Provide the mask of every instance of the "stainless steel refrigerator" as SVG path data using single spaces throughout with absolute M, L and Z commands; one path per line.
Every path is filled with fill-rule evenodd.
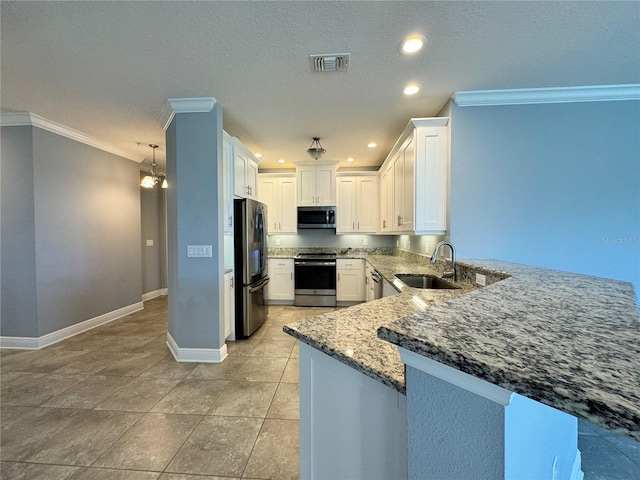
M 266 321 L 268 313 L 268 307 L 266 303 L 265 288 L 269 281 L 267 269 L 267 205 L 250 199 L 234 199 L 234 258 L 236 285 L 235 296 L 236 338 L 247 338 L 253 333 Z

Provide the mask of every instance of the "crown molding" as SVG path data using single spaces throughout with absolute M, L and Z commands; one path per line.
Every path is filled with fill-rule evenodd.
M 215 98 L 211 97 L 193 97 L 191 98 L 169 98 L 163 106 L 159 116 L 158 121 L 165 131 L 168 128 L 176 113 L 206 113 L 211 111 L 217 102 Z
M 451 97 L 458 107 L 475 106 L 521 105 L 530 104 L 570 103 L 579 102 L 640 100 L 640 84 L 586 86 L 547 88 L 464 91 L 455 92 Z
M 102 141 L 78 131 L 35 114 L 28 112 L 7 112 L 0 115 L 0 126 L 33 126 L 79 142 L 87 145 L 138 163 L 143 161 L 144 157 L 133 156 L 129 153 Z

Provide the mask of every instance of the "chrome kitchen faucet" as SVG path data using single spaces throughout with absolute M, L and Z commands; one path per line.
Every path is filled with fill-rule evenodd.
M 452 278 L 454 282 L 456 280 L 455 257 L 455 252 L 454 247 L 451 242 L 442 241 L 438 243 L 430 260 L 432 264 L 435 264 L 437 260 L 437 256 L 440 248 L 445 245 L 449 246 L 451 250 L 451 254 L 452 270 L 443 272 L 442 278 Z

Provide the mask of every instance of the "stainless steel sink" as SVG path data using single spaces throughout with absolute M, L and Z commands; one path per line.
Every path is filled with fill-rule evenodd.
M 460 287 L 441 278 L 433 275 L 399 274 L 395 276 L 402 281 L 402 282 L 411 287 L 425 289 L 459 289 Z

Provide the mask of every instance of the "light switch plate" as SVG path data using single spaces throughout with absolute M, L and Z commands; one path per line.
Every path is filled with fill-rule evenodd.
M 369 243 L 367 238 L 364 238 L 363 241 L 363 246 L 368 246 Z
M 212 245 L 187 245 L 187 257 L 194 258 L 212 258 Z
M 476 284 L 480 286 L 486 286 L 486 276 L 482 274 L 476 273 Z

